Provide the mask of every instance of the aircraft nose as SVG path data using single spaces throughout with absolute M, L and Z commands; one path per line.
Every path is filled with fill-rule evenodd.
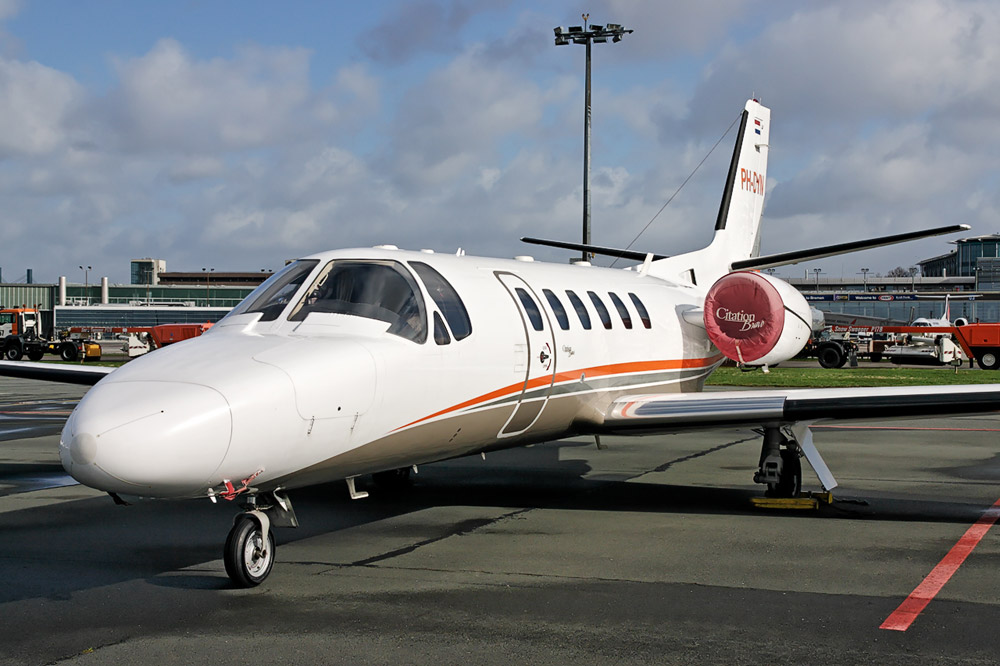
M 157 497 L 176 497 L 200 492 L 225 457 L 232 435 L 232 418 L 229 403 L 217 390 L 199 384 L 163 381 L 100 382 L 87 393 L 67 422 L 60 440 L 60 460 L 69 474 L 85 485 L 110 492 Z

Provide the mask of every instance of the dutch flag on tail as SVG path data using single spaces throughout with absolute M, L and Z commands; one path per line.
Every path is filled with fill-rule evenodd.
M 756 135 L 761 135 L 762 127 L 762 123 L 760 119 L 756 118 L 754 120 L 755 127 L 754 130 Z

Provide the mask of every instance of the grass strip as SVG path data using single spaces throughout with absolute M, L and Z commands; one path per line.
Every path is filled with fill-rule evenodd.
M 723 367 L 716 370 L 708 379 L 707 385 L 751 387 L 808 387 L 823 388 L 846 387 L 909 386 L 975 384 L 987 384 L 1000 383 L 1000 372 L 964 368 L 956 371 L 952 368 L 945 367 L 911 368 L 886 365 L 885 367 L 844 368 L 839 369 L 775 367 L 766 374 L 759 370 L 745 372 L 737 368 Z

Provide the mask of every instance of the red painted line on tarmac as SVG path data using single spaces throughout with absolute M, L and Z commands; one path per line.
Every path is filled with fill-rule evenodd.
M 998 499 L 967 531 L 926 577 L 882 624 L 878 628 L 896 631 L 906 631 L 919 615 L 934 598 L 984 537 L 1000 516 L 1000 499 Z
M 835 425 L 813 425 L 811 429 L 842 429 L 865 430 L 889 430 L 912 431 L 932 431 L 977 432 L 1000 432 L 1000 429 L 980 428 L 953 428 L 931 427 L 906 427 L 884 426 L 857 426 Z

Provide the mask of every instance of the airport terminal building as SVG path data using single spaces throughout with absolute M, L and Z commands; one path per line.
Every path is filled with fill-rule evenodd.
M 95 283 L 73 284 L 62 278 L 55 284 L 33 284 L 29 271 L 26 283 L 0 283 L 0 304 L 3 308 L 20 307 L 35 307 L 41 311 L 42 330 L 46 336 L 71 328 L 98 329 L 145 327 L 171 323 L 201 323 L 218 321 L 272 273 L 264 271 L 231 273 L 211 271 L 184 273 L 167 273 L 165 261 L 154 259 L 141 259 L 132 261 L 131 272 L 132 284 L 111 285 L 105 277 Z

